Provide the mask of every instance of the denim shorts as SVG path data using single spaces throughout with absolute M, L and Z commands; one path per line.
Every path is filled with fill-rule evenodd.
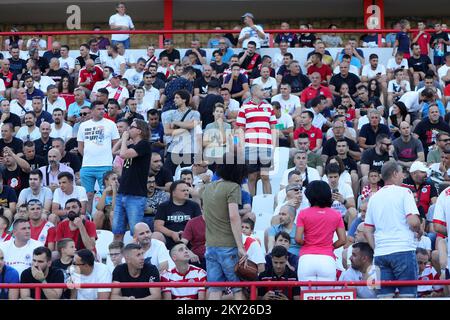
M 121 194 L 117 194 L 115 206 L 114 211 L 112 231 L 115 234 L 125 234 L 128 221 L 131 235 L 133 235 L 134 227 L 136 224 L 143 221 L 145 207 L 147 198 L 145 197 L 129 195 Z
M 256 147 L 245 147 L 245 160 L 247 167 L 248 173 L 253 173 L 261 171 L 262 168 L 270 168 L 272 164 L 272 148 Z
M 131 44 L 130 43 L 130 38 L 127 39 L 122 41 L 114 40 L 112 40 L 111 43 L 112 45 L 116 45 L 120 43 L 122 43 L 123 44 L 125 49 L 129 49 Z
M 82 167 L 80 170 L 80 175 L 81 185 L 87 190 L 85 191 L 89 193 L 91 192 L 95 192 L 95 182 L 97 181 L 98 184 L 100 188 L 101 191 L 103 187 L 103 176 L 105 172 L 112 170 L 112 166 L 99 166 L 97 167 Z
M 374 257 L 374 263 L 380 270 L 380 280 L 386 281 L 399 280 L 418 280 L 418 268 L 415 251 L 408 251 L 404 252 L 399 252 L 381 256 Z M 409 286 L 411 287 L 400 286 L 398 288 L 400 297 L 416 297 L 417 293 L 417 286 Z M 396 286 L 382 286 L 377 292 L 377 297 L 388 297 L 393 296 L 396 290 Z
M 238 282 L 240 281 L 239 277 L 235 274 L 234 269 L 239 260 L 238 253 L 238 249 L 235 247 L 206 247 L 205 260 L 206 258 L 207 282 Z M 226 288 L 220 287 L 212 287 L 208 289 L 211 291 L 222 291 Z M 235 287 L 231 289 L 234 293 L 238 292 L 242 290 L 242 288 L 237 288 Z

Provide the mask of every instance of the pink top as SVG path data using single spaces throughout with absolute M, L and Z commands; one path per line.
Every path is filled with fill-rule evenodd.
M 339 228 L 345 228 L 341 215 L 338 211 L 328 208 L 311 207 L 307 209 L 300 211 L 296 223 L 297 227 L 304 227 L 304 244 L 300 250 L 299 256 L 307 254 L 327 255 L 335 258 L 333 243 L 334 232 Z

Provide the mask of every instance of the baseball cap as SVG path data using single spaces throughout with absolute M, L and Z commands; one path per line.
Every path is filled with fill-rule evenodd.
M 118 77 L 116 78 L 122 78 L 122 77 L 119 73 L 113 72 L 111 75 L 112 78 Z
M 419 161 L 415 161 L 411 166 L 409 172 L 412 173 L 417 171 L 428 172 L 428 168 L 427 167 L 424 163 Z
M 247 12 L 247 13 L 244 14 L 241 18 L 249 17 L 253 19 L 255 19 L 252 13 Z
M 286 192 L 297 189 L 300 190 L 302 189 L 302 185 L 298 184 L 291 184 L 286 187 Z

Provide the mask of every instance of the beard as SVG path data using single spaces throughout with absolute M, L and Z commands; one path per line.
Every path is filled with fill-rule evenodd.
M 76 218 L 80 216 L 80 214 L 78 213 L 73 212 L 75 211 L 69 211 L 68 215 L 68 219 L 73 222 L 75 219 Z

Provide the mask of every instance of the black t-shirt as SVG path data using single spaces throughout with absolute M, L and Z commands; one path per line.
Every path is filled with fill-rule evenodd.
M 217 65 L 214 61 L 212 64 L 211 62 L 211 66 L 214 71 L 216 71 L 217 74 L 222 74 L 225 70 L 229 68 L 229 65 L 226 63 L 222 63 L 221 65 Z
M 81 162 L 79 158 L 75 155 L 69 152 L 66 152 L 65 156 L 61 159 L 60 163 L 62 163 L 72 168 L 74 172 L 75 173 L 79 172 L 81 168 Z
M 70 275 L 68 271 L 69 267 L 73 264 L 71 263 L 67 264 L 63 264 L 60 259 L 58 259 L 53 261 L 51 267 L 62 271 L 64 276 L 64 283 L 67 283 L 67 279 L 68 280 Z M 63 290 L 62 299 L 70 299 L 71 297 L 71 293 L 70 289 L 65 289 Z
M 199 111 L 202 123 L 202 129 L 205 129 L 207 125 L 213 122 L 214 122 L 214 118 L 213 113 L 215 104 L 221 102 L 219 103 L 224 103 L 223 97 L 219 95 L 215 94 L 208 94 L 201 102 L 199 106 L 198 111 Z
M 382 155 L 378 155 L 375 150 L 375 147 L 363 151 L 361 159 L 361 164 L 366 164 L 370 165 L 370 169 L 377 169 L 380 173 L 382 167 L 385 162 L 389 161 L 389 155 L 387 152 Z
M 131 125 L 135 119 L 145 120 L 144 119 L 144 117 L 140 114 L 136 112 L 131 112 L 130 111 L 131 115 L 127 120 L 129 125 L 131 126 Z M 121 112 L 117 117 L 118 120 L 124 118 L 125 118 L 126 112 Z
M 198 48 L 200 49 L 197 49 L 201 56 L 206 58 L 206 51 L 202 49 Z M 187 49 L 189 50 L 186 50 L 184 57 L 187 57 L 193 52 L 192 49 Z M 201 61 L 200 60 L 197 55 L 196 53 L 196 60 L 195 64 L 198 65 L 202 65 Z
M 272 269 L 263 272 L 259 274 L 258 279 L 260 281 L 298 281 L 297 273 L 293 271 L 288 267 L 286 266 L 284 274 L 280 277 L 276 275 Z M 294 296 L 300 296 L 300 287 L 296 286 L 297 287 L 288 287 L 290 288 L 282 287 L 258 287 L 258 296 L 263 296 L 269 291 L 279 291 L 285 295 L 288 299 L 292 300 Z
M 247 55 L 245 59 L 243 61 L 240 67 L 247 70 L 248 69 L 252 70 L 258 66 L 261 62 L 261 57 L 259 54 L 255 53 L 253 54 L 255 55 L 251 56 Z M 240 54 L 239 52 L 239 58 L 240 58 L 244 55 L 244 51 L 243 50 Z M 254 62 L 253 66 L 250 66 L 250 65 L 253 60 L 254 60 Z M 256 58 L 255 56 L 256 54 Z
M 3 183 L 6 185 L 10 186 L 16 193 L 17 197 L 19 196 L 20 192 L 21 191 L 25 188 L 29 187 L 29 174 L 24 172 L 17 164 L 17 168 L 13 171 L 11 171 L 6 168 L 5 167 L 2 173 L 3 179 Z
M 54 267 L 49 267 L 49 271 L 45 281 L 48 283 L 64 283 L 64 275 L 62 271 L 58 269 L 52 268 Z M 40 283 L 40 281 L 36 280 L 32 275 L 31 268 L 27 268 L 27 269 L 23 271 L 20 278 L 20 282 L 23 283 Z M 34 299 L 35 297 L 35 291 L 34 289 L 30 289 L 30 297 Z M 46 300 L 47 298 L 44 292 L 41 288 L 41 299 Z
M 411 56 L 408 60 L 408 64 L 411 69 L 412 67 L 414 71 L 417 72 L 422 72 L 426 73 L 428 71 L 429 67 L 428 67 L 431 62 L 430 58 L 428 56 L 424 55 L 420 55 L 420 57 L 418 58 L 414 58 L 414 56 Z
M 435 45 L 439 42 L 433 43 L 436 41 L 434 40 L 442 39 L 446 41 L 449 41 L 449 34 L 445 32 L 440 32 L 442 33 L 433 33 L 430 38 L 430 45 L 434 50 Z M 448 51 L 447 48 L 447 47 L 444 43 L 443 48 L 444 54 Z
M 29 160 L 24 157 L 26 156 L 22 156 L 22 159 L 26 160 L 30 165 L 31 166 L 31 170 L 39 169 L 40 167 L 48 165 L 47 159 L 41 156 L 36 154 L 34 158 Z
M 347 83 L 349 87 L 349 92 L 352 96 L 356 91 L 356 85 L 361 82 L 360 81 L 359 77 L 356 75 L 352 73 L 348 73 L 347 77 L 344 78 L 339 72 L 339 74 L 333 75 L 331 79 L 330 80 L 330 85 L 332 85 L 335 87 L 335 91 L 338 92 L 340 91 L 340 88 L 343 83 Z
M 313 44 L 316 39 L 315 35 L 314 34 L 310 34 L 307 36 L 303 34 L 301 34 L 298 38 L 298 42 L 301 48 L 302 47 L 313 47 Z
M 163 167 L 162 167 L 158 173 L 156 174 L 155 179 L 156 185 L 159 187 L 165 187 L 165 185 L 169 182 L 173 182 L 173 176 L 169 170 Z
M 19 116 L 13 113 L 10 113 L 9 117 L 3 122 L 6 123 L 11 123 L 14 127 L 21 127 L 21 120 Z M 0 115 L 1 117 L 1 113 L 0 111 Z
M 344 159 L 342 159 L 342 160 L 344 164 L 346 170 L 350 173 L 354 170 L 357 171 L 357 164 L 352 158 L 348 157 Z
M 159 56 L 159 60 L 160 60 L 162 55 L 164 55 L 164 54 L 168 56 L 169 60 L 170 61 L 174 62 L 176 58 L 177 59 L 180 60 L 180 52 L 176 49 L 175 49 L 170 53 L 169 54 L 167 50 L 163 50 L 160 54 Z
M 35 149 L 36 155 L 38 155 L 47 159 L 48 153 L 48 152 L 52 147 L 52 143 L 53 139 L 51 136 L 48 141 L 45 143 L 40 139 L 34 140 L 35 145 Z
M 199 78 L 197 78 L 194 82 L 194 88 L 198 88 L 200 94 L 207 94 L 208 92 L 208 80 L 207 82 L 203 76 Z M 216 78 L 212 77 L 211 80 L 217 80 Z
M 19 58 L 18 60 L 13 60 L 13 58 L 9 58 L 8 60 L 10 61 L 10 71 L 13 72 L 17 77 L 17 75 L 22 73 L 23 69 L 26 69 L 26 61 L 22 59 Z
M 39 67 L 42 73 L 45 73 L 48 68 L 49 68 L 49 64 L 47 60 L 45 58 L 41 57 L 40 57 L 37 62 L 37 64 Z
M 255 79 L 261 76 L 261 66 L 257 66 L 259 67 L 254 68 L 252 72 L 249 77 L 251 79 Z M 276 76 L 275 70 L 273 68 L 269 68 L 270 72 L 270 77 L 271 77 L 275 78 Z
M 310 83 L 310 81 L 308 77 L 302 74 L 299 74 L 295 76 L 294 76 L 290 74 L 283 76 L 282 83 L 289 83 L 291 86 L 291 92 L 294 93 L 298 93 L 304 90 Z
M 158 269 L 154 265 L 147 263 L 145 263 L 140 275 L 136 278 L 131 277 L 129 273 L 127 264 L 125 263 L 117 266 L 114 270 L 112 276 L 112 281 L 115 281 L 123 283 L 136 282 L 160 282 L 160 277 Z M 127 297 L 133 296 L 138 299 L 146 297 L 150 295 L 150 288 L 122 288 L 121 291 L 122 296 Z
M 188 200 L 181 206 L 174 204 L 172 200 L 161 203 L 158 207 L 155 216 L 155 220 L 161 220 L 165 221 L 164 226 L 170 230 L 177 232 L 184 231 L 186 225 L 189 220 L 196 217 L 202 215 L 201 210 L 199 205 L 195 201 Z M 166 245 L 169 250 L 172 248 L 175 243 L 171 238 L 166 236 Z
M 448 124 L 444 122 L 442 118 L 440 118 L 438 123 L 434 124 L 430 123 L 429 118 L 426 118 L 418 123 L 414 131 L 414 133 L 418 135 L 419 139 L 422 143 L 424 149 L 425 157 L 428 153 L 428 148 L 436 143 L 436 137 L 438 133 L 443 132 L 450 133 L 450 128 Z
M 75 65 L 79 65 L 82 69 L 85 65 L 85 61 L 83 57 L 79 56 L 75 59 Z M 100 58 L 99 56 L 93 54 L 89 54 L 89 58 L 86 59 L 92 59 L 96 65 L 101 63 Z
M 288 76 L 290 72 L 287 66 L 285 65 L 281 65 L 278 70 L 277 73 L 277 75 L 281 75 L 283 77 Z
M 14 190 L 10 187 L 6 185 L 3 185 L 3 189 L 1 193 L 0 194 L 0 206 L 9 207 L 9 204 L 12 203 L 17 203 L 18 199 L 16 194 Z
M 3 148 L 6 147 L 10 147 L 16 154 L 18 153 L 22 153 L 23 149 L 23 141 L 15 137 L 13 137 L 12 141 L 8 143 L 5 142 L 4 139 L 0 139 L 0 155 L 3 156 Z
M 37 117 L 36 122 L 36 126 L 39 127 L 40 127 L 41 123 L 45 121 L 51 124 L 54 122 L 54 121 L 51 114 L 48 112 L 44 110 L 47 109 L 48 109 L 48 103 L 47 99 L 44 99 L 43 103 L 44 107 L 44 109 L 40 115 Z
M 59 82 L 64 76 L 69 76 L 68 72 L 66 70 L 62 69 L 57 69 L 59 70 L 49 70 L 48 74 L 47 72 L 47 76 L 48 76 L 54 80 L 55 82 Z
M 123 194 L 146 197 L 147 195 L 147 178 L 149 170 L 151 155 L 151 143 L 145 140 L 142 140 L 135 144 L 128 145 L 137 152 L 138 156 L 134 158 L 127 159 L 124 161 L 122 175 L 118 192 Z
M 327 140 L 324 144 L 322 152 L 323 155 L 327 155 L 329 157 L 337 155 L 336 147 L 337 143 L 336 138 L 332 138 Z M 348 146 L 351 151 L 359 152 L 360 150 L 359 146 L 352 140 L 346 137 L 343 138 L 347 141 Z M 348 156 L 350 157 L 349 153 Z
M 385 125 L 380 123 L 379 127 L 377 132 L 375 132 L 370 124 L 370 123 L 363 125 L 360 131 L 359 137 L 366 138 L 365 144 L 368 145 L 375 145 L 376 141 L 376 137 L 380 134 L 385 134 L 389 136 L 390 132 L 389 128 Z

